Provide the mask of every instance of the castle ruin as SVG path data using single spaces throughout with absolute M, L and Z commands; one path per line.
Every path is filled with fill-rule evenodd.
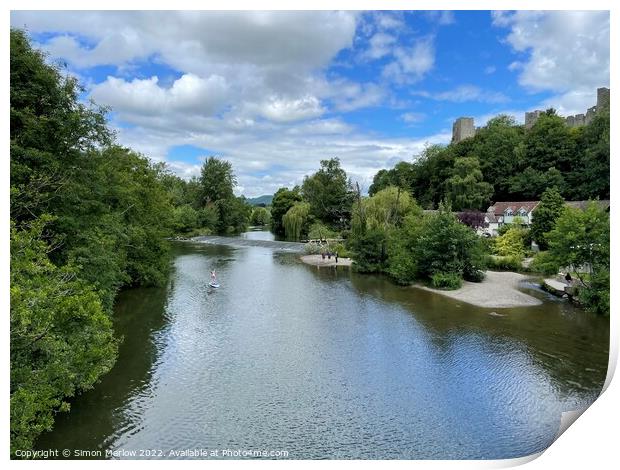
M 571 116 L 565 117 L 566 124 L 570 127 L 576 127 L 589 124 L 594 118 L 598 112 L 604 110 L 604 109 L 609 110 L 610 106 L 610 89 L 608 88 L 602 87 L 597 89 L 597 102 L 595 106 L 588 108 L 585 114 L 578 114 Z M 543 111 L 539 110 L 528 112 L 525 113 L 525 125 L 526 129 L 530 129 Z
M 594 118 L 598 112 L 610 109 L 610 89 L 605 87 L 597 88 L 597 101 L 596 105 L 589 108 L 585 114 L 578 114 L 564 118 L 568 127 L 576 127 L 589 124 Z M 453 123 L 452 134 L 452 143 L 457 143 L 474 136 L 477 131 L 472 117 L 460 117 Z M 526 129 L 530 129 L 544 111 L 540 110 L 525 112 L 524 124 Z
M 453 123 L 452 136 L 452 143 L 457 143 L 467 138 L 475 136 L 476 130 L 474 124 L 474 117 L 460 117 Z

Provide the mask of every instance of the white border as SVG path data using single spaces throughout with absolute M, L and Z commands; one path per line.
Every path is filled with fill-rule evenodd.
M 8 77 L 9 51 L 8 28 L 10 21 L 10 10 L 91 10 L 96 9 L 147 10 L 185 9 L 190 10 L 211 9 L 215 10 L 274 9 L 320 10 L 325 9 L 373 10 L 382 9 L 423 10 L 427 9 L 480 10 L 506 9 L 589 10 L 611 10 L 611 103 L 612 113 L 611 152 L 612 156 L 611 175 L 612 215 L 617 210 L 614 205 L 619 168 L 618 133 L 614 111 L 620 109 L 616 91 L 616 53 L 619 2 L 591 0 L 586 3 L 573 1 L 526 0 L 496 1 L 481 0 L 462 2 L 441 0 L 431 1 L 376 0 L 342 1 L 319 0 L 290 3 L 275 0 L 256 2 L 233 0 L 206 3 L 195 0 L 178 0 L 172 3 L 150 0 L 96 0 L 88 2 L 73 0 L 56 0 L 53 4 L 32 0 L 5 0 L 0 14 L 6 29 L 0 37 L 4 68 L 2 76 L 3 88 L 2 101 L 3 111 L 1 115 L 5 157 L 1 159 L 0 176 L 2 180 L 3 199 L 1 207 L 2 265 L 1 270 L 2 282 L 0 286 L 4 321 L 8 323 L 9 299 L 9 162 L 8 152 L 9 130 L 9 94 Z M 429 468 L 503 468 L 528 463 L 531 468 L 561 467 L 565 469 L 608 468 L 613 461 L 618 462 L 618 447 L 616 435 L 620 387 L 617 380 L 610 383 L 617 363 L 618 349 L 617 293 L 613 288 L 618 277 L 618 241 L 612 237 L 611 303 L 613 312 L 611 318 L 610 365 L 603 395 L 582 415 L 574 425 L 543 453 L 518 459 L 490 461 L 265 461 L 184 461 L 120 461 L 116 462 L 98 461 L 88 463 L 89 468 L 106 465 L 163 467 L 171 464 L 197 467 L 206 465 L 225 468 L 250 465 L 256 468 L 279 466 L 306 468 L 317 465 L 329 467 L 338 466 L 367 468 L 377 465 L 395 468 L 414 465 Z M 1 365 L 5 386 L 4 400 L 0 408 L 3 430 L 0 451 L 3 460 L 15 467 L 45 465 L 50 468 L 83 468 L 84 462 L 75 461 L 23 462 L 9 460 L 9 329 L 5 322 L 2 344 L 3 361 Z M 618 218 L 611 217 L 612 234 L 618 233 Z

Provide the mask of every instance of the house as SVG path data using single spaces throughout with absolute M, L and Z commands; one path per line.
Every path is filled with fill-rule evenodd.
M 486 212 L 485 215 L 485 227 L 481 229 L 482 233 L 487 236 L 497 236 L 498 234 L 499 224 L 498 219 L 493 212 Z
M 491 224 L 491 218 L 496 220 L 492 223 L 497 225 L 497 229 L 504 224 L 511 224 L 520 221 L 522 225 L 527 226 L 531 225 L 533 218 L 533 212 L 538 205 L 540 201 L 521 201 L 519 202 L 497 202 L 488 208 L 486 216 L 489 218 L 489 224 Z

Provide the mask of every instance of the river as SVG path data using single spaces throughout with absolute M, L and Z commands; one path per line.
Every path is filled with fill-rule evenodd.
M 115 367 L 94 388 L 73 400 L 70 412 L 58 414 L 53 431 L 39 437 L 37 448 L 79 449 L 94 452 L 116 451 L 118 455 L 156 458 L 191 449 L 273 451 L 289 458 L 487 459 L 525 456 L 548 447 L 558 430 L 561 412 L 587 406 L 599 395 L 608 368 L 609 320 L 582 311 L 533 288 L 527 291 L 544 300 L 542 306 L 493 310 L 474 307 L 430 292 L 395 285 L 383 276 L 359 275 L 344 269 L 310 267 L 300 262 L 297 254 L 262 246 L 229 246 L 181 242 L 173 245 L 173 266 L 167 287 L 130 289 L 121 293 L 115 307 L 115 330 L 123 339 Z M 221 287 L 216 290 L 208 286 L 210 269 L 216 269 Z M 270 240 L 268 232 L 248 232 L 241 238 Z

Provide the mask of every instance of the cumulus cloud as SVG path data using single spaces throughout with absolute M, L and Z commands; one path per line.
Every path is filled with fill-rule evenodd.
M 365 37 L 374 39 L 371 55 L 392 65 L 393 73 L 385 80 L 378 76 L 357 81 L 326 71 L 339 53 L 353 46 L 361 16 L 350 12 L 150 12 L 112 11 L 50 12 L 18 11 L 11 14 L 11 25 L 26 28 L 33 34 L 42 33 L 39 44 L 53 56 L 66 60 L 73 71 L 89 76 L 90 68 L 103 65 L 116 67 L 116 72 L 99 83 L 89 85 L 90 96 L 99 103 L 113 107 L 112 123 L 121 144 L 131 147 L 157 161 L 166 161 L 183 178 L 199 174 L 200 160 L 169 161 L 168 154 L 173 146 L 189 145 L 208 150 L 232 162 L 239 179 L 238 191 L 250 196 L 272 193 L 280 186 L 299 184 L 306 174 L 316 171 L 320 159 L 338 155 L 351 177 L 367 189 L 376 171 L 399 160 L 409 160 L 423 149 L 426 143 L 446 143 L 451 139 L 448 131 L 422 138 L 388 138 L 353 126 L 334 114 L 398 102 L 390 88 L 391 82 L 410 83 L 423 78 L 434 65 L 434 46 L 431 38 L 414 39 L 402 32 L 407 26 L 402 13 L 382 12 L 375 15 Z M 410 113 L 405 122 L 412 123 L 416 113 Z
M 192 74 L 185 74 L 173 83 L 169 88 L 160 87 L 158 77 L 154 76 L 148 79 L 134 79 L 130 81 L 110 76 L 103 82 L 92 87 L 91 96 L 96 102 L 103 103 L 122 113 L 148 115 L 156 115 L 164 113 L 190 112 L 202 115 L 211 115 L 225 102 L 229 89 L 224 77 L 214 75 L 205 79 Z
M 433 68 L 435 61 L 435 51 L 433 41 L 430 37 L 425 39 L 417 40 L 413 45 L 407 48 L 403 47 L 396 47 L 393 53 L 395 60 L 389 63 L 383 70 L 383 75 L 387 78 L 391 79 L 400 84 L 414 83 L 420 80 Z
M 517 53 L 526 55 L 526 59 L 513 62 L 509 69 L 519 72 L 519 84 L 533 91 L 549 90 L 564 93 L 576 90 L 592 90 L 609 84 L 610 30 L 609 11 L 547 11 L 543 12 L 527 11 L 493 12 L 493 21 L 496 26 L 511 30 L 505 39 Z

